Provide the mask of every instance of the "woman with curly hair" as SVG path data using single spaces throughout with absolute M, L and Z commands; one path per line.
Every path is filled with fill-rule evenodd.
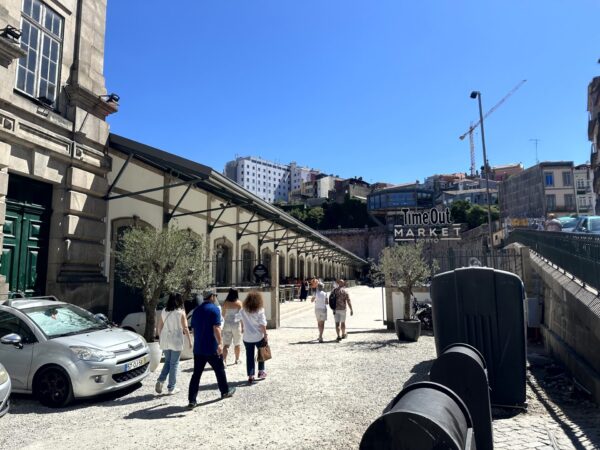
M 267 322 L 264 310 L 263 298 L 260 292 L 254 291 L 250 291 L 243 302 L 243 307 L 240 313 L 243 324 L 243 340 L 246 352 L 246 360 L 248 380 L 248 384 L 254 383 L 255 379 L 255 350 L 267 343 L 268 338 L 266 328 Z M 265 366 L 265 362 L 258 362 L 258 378 L 262 379 L 266 377 Z

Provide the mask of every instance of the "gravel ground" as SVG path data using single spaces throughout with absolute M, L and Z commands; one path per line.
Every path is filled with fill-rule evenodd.
M 282 328 L 268 332 L 274 360 L 267 362 L 268 378 L 252 386 L 246 386 L 245 365 L 229 366 L 227 371 L 230 384 L 238 386 L 234 398 L 221 401 L 212 370 L 204 373 L 198 398 L 201 406 L 192 411 L 186 411 L 187 397 L 186 392 L 193 366 L 192 361 L 181 362 L 178 385 L 183 391 L 173 396 L 157 396 L 152 389 L 158 373 L 151 374 L 139 388 L 116 397 L 80 401 L 65 409 L 55 410 L 45 408 L 28 396 L 14 396 L 10 414 L 0 420 L 0 448 L 150 448 L 166 446 L 173 448 L 219 448 L 338 449 L 357 448 L 364 431 L 401 389 L 407 380 L 423 377 L 429 367 L 420 363 L 435 358 L 433 337 L 424 336 L 417 343 L 405 344 L 398 342 L 394 334 L 384 331 L 381 318 L 381 290 L 357 286 L 349 291 L 356 311 L 353 317 L 348 317 L 348 339 L 337 344 L 331 313 L 326 326 L 324 344 L 316 343 L 316 325 L 312 304 L 295 302 L 282 305 Z
M 326 324 L 325 343 L 316 342 L 317 334 L 312 304 L 295 302 L 282 305 L 281 328 L 268 332 L 274 357 L 267 364 L 268 378 L 252 386 L 246 386 L 245 365 L 228 366 L 228 381 L 238 389 L 233 399 L 221 400 L 212 370 L 204 373 L 198 398 L 200 406 L 193 411 L 187 411 L 187 389 L 193 366 L 192 361 L 181 362 L 178 385 L 183 391 L 173 396 L 157 396 L 153 389 L 158 372 L 150 375 L 141 386 L 118 395 L 77 402 L 65 409 L 55 410 L 45 408 L 28 396 L 13 396 L 12 411 L 0 421 L 0 448 L 58 449 L 159 448 L 247 449 L 343 449 L 358 448 L 363 433 L 405 384 L 425 379 L 435 355 L 434 338 L 423 335 L 417 343 L 399 343 L 394 334 L 384 330 L 381 318 L 381 290 L 357 286 L 350 291 L 356 315 L 348 318 L 348 339 L 337 344 L 331 314 Z M 542 357 L 537 357 L 528 374 L 527 392 L 528 412 L 518 414 L 495 411 L 494 430 L 494 448 L 522 449 L 529 448 L 543 449 L 600 448 L 600 411 L 596 405 L 580 397 L 569 383 L 569 379 Z

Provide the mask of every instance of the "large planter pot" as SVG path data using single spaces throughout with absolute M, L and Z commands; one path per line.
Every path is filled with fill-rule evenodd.
M 416 342 L 420 336 L 421 326 L 421 322 L 418 320 L 413 320 L 395 319 L 395 328 L 397 336 L 400 341 L 407 341 Z
M 150 372 L 154 372 L 159 365 L 162 357 L 162 351 L 160 348 L 159 342 L 152 342 L 148 343 L 150 363 L 149 361 L 149 368 Z
M 184 347 L 182 351 L 180 356 L 180 360 L 186 360 L 193 359 L 194 355 L 193 354 L 193 345 L 194 341 L 192 336 L 192 347 L 190 347 L 187 341 L 188 340 L 184 338 Z

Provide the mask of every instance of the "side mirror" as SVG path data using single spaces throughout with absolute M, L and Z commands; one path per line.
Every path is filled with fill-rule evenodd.
M 18 349 L 22 349 L 23 348 L 22 339 L 20 335 L 13 333 L 1 337 L 0 339 L 0 343 L 6 345 L 12 345 Z
M 98 313 L 93 316 L 96 320 L 97 320 L 104 323 L 108 324 L 109 322 L 108 317 L 101 313 Z

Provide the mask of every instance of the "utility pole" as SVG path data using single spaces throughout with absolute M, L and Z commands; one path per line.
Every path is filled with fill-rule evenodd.
M 528 140 L 534 142 L 535 146 L 535 156 L 536 164 L 539 164 L 538 153 L 538 144 L 541 140 L 537 138 L 533 138 Z
M 481 95 L 481 91 L 473 91 L 469 96 L 473 99 L 477 98 L 478 103 L 480 119 L 479 123 L 481 131 L 484 164 L 486 184 L 487 204 L 488 225 L 489 237 L 489 245 L 492 264 L 491 263 L 492 268 L 495 268 L 495 257 L 493 235 L 493 224 L 491 218 L 491 198 L 489 188 L 489 171 L 490 167 L 487 159 L 486 150 L 484 130 L 484 119 L 482 107 Z

